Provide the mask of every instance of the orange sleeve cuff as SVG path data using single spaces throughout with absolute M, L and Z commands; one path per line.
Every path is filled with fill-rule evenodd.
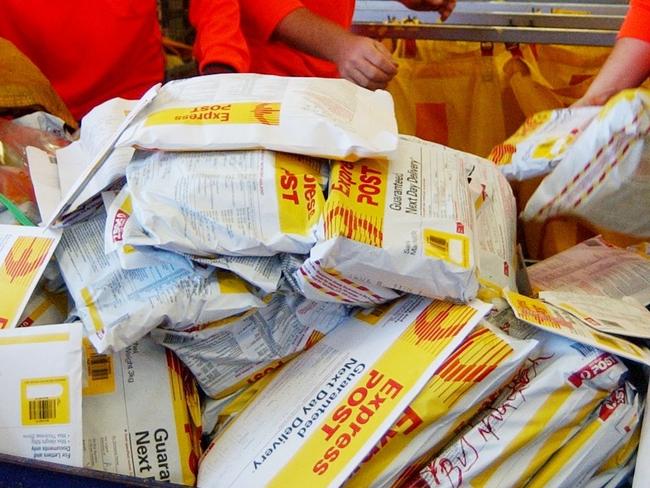
M 306 7 L 301 0 L 266 0 L 262 9 L 259 0 L 239 0 L 241 10 L 244 21 L 244 29 L 248 35 L 252 35 L 256 38 L 265 41 L 269 41 L 279 22 L 292 12 L 297 9 Z
M 196 30 L 196 39 L 194 45 L 194 55 L 199 65 L 199 69 L 201 73 L 208 64 L 220 64 L 229 66 L 238 72 L 247 72 L 250 68 L 250 59 L 247 44 L 240 27 L 240 16 L 238 0 L 191 0 L 189 13 L 190 21 Z
M 650 0 L 631 0 L 629 9 L 617 38 L 630 37 L 650 42 Z

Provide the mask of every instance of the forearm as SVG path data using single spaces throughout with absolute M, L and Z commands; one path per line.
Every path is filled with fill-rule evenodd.
M 278 22 L 273 32 L 271 39 L 285 44 L 304 53 L 312 55 L 335 63 L 341 77 L 349 80 L 361 86 L 371 89 L 385 88 L 387 84 L 397 72 L 397 65 L 393 62 L 390 52 L 378 41 L 361 36 L 354 35 L 339 25 L 305 8 L 300 7 L 291 11 Z
M 311 55 L 337 63 L 341 53 L 345 48 L 346 41 L 353 35 L 337 24 L 316 14 L 305 8 L 298 8 L 287 15 L 279 22 L 273 33 L 272 39 L 283 42 L 293 48 Z
M 612 52 L 589 88 L 585 97 L 595 103 L 600 104 L 605 103 L 611 96 L 624 89 L 639 86 L 650 74 L 650 42 L 628 37 L 618 39 Z

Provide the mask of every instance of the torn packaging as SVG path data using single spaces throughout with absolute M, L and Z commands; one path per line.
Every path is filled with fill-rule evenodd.
M 212 270 L 205 271 L 193 268 L 188 260 L 183 267 L 170 264 L 132 270 L 123 270 L 116 255 L 104 255 L 103 234 L 106 218 L 103 213 L 93 218 L 65 229 L 61 245 L 57 248 L 56 255 L 62 274 L 75 303 L 77 312 L 90 335 L 91 340 L 99 352 L 117 351 L 131 344 L 159 325 L 164 324 L 171 328 L 184 329 L 195 325 L 225 318 L 265 304 L 256 295 L 249 291 L 244 283 L 230 275 L 221 287 L 219 275 Z
M 207 395 L 216 398 L 221 398 L 255 382 L 292 359 L 296 354 L 311 346 L 349 317 L 350 309 L 344 305 L 310 301 L 296 294 L 286 295 L 277 293 L 273 296 L 265 307 L 243 314 L 212 323 L 207 323 L 186 331 L 173 331 L 160 328 L 152 331 L 152 337 L 159 343 L 173 350 L 190 369 Z

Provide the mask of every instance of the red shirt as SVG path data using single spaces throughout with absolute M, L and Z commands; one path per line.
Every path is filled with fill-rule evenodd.
M 619 33 L 618 37 L 631 37 L 650 42 L 650 0 L 631 0 L 629 9 Z
M 10 40 L 41 69 L 69 108 L 75 118 L 79 119 L 95 106 L 113 97 L 138 98 L 150 87 L 164 78 L 164 60 L 156 0 L 66 0 L 62 1 L 42 0 L 2 0 L 0 19 L 0 36 Z
M 278 24 L 286 15 L 299 8 L 303 7 L 348 29 L 351 25 L 355 0 L 269 0 L 239 0 L 241 25 L 250 56 L 249 66 L 243 70 L 231 63 L 238 71 L 243 71 L 290 76 L 338 77 L 338 71 L 333 63 L 304 53 L 294 49 L 281 42 L 271 41 L 271 37 Z M 224 45 L 226 41 L 224 34 L 228 35 L 229 30 L 225 27 L 219 28 L 216 21 L 209 32 L 201 32 L 198 38 L 202 46 L 195 50 L 201 67 L 210 62 L 229 64 L 225 52 L 221 56 L 217 50 L 210 51 L 210 58 L 200 56 L 208 51 L 206 44 Z M 215 19 L 220 17 L 222 27 L 228 23 L 222 15 L 218 4 L 224 1 L 218 2 L 206 0 L 192 0 L 193 19 L 206 18 Z

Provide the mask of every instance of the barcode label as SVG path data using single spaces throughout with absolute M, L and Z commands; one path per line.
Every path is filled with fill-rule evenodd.
M 56 399 L 50 398 L 36 398 L 28 401 L 29 420 L 35 422 L 47 422 L 56 419 L 57 415 L 57 403 Z
M 195 340 L 191 337 L 187 337 L 178 335 L 166 335 L 163 341 L 163 344 L 168 345 L 173 345 L 186 344 L 194 341 Z
M 84 338 L 85 376 L 86 380 L 83 389 L 83 395 L 86 396 L 90 395 L 107 394 L 114 392 L 116 387 L 115 376 L 115 368 L 114 357 L 109 354 L 99 354 L 87 338 Z
M 93 354 L 87 360 L 88 371 L 91 381 L 99 381 L 108 379 L 110 377 L 112 368 L 111 357 L 107 355 L 99 354 Z
M 66 424 L 70 423 L 70 384 L 68 377 L 43 377 L 21 379 L 21 392 L 20 396 L 22 425 Z

